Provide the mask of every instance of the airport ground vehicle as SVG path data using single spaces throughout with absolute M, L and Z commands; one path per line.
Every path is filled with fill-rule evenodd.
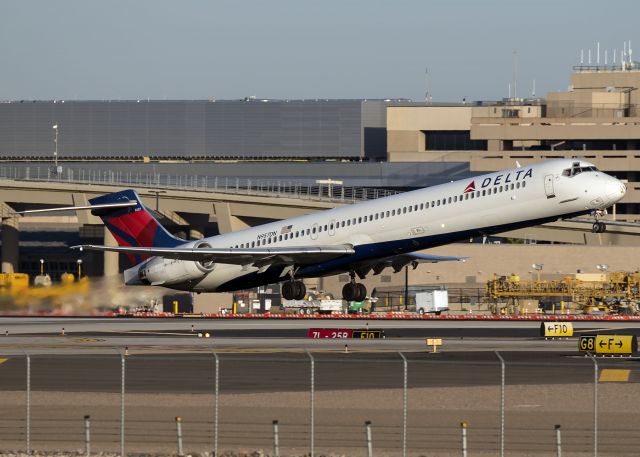
M 282 308 L 285 310 L 294 310 L 301 314 L 312 314 L 316 313 L 323 314 L 329 314 L 333 312 L 343 313 L 345 308 L 341 299 L 318 299 L 296 300 L 290 300 L 282 299 Z
M 443 311 L 447 311 L 449 309 L 448 296 L 448 290 L 433 290 L 431 291 L 416 293 L 416 312 L 420 314 L 433 313 L 440 315 Z

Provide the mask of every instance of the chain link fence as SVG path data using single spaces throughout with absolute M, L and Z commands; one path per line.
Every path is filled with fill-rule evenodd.
M 397 456 L 418 455 L 547 455 L 636 455 L 640 437 L 637 427 L 640 408 L 639 373 L 633 362 L 564 355 L 557 356 L 498 353 L 350 352 L 347 345 L 344 352 L 270 353 L 257 354 L 227 353 L 57 355 L 7 355 L 1 366 L 0 395 L 4 414 L 0 418 L 0 451 L 77 451 L 128 454 L 158 452 L 181 453 L 215 453 L 261 450 L 270 455 L 365 455 L 380 454 Z

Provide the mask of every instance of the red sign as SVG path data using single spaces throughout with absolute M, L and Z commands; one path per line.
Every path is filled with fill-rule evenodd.
M 352 338 L 352 329 L 328 329 L 316 328 L 312 328 L 308 330 L 307 337 L 317 339 L 323 338 L 338 339 L 347 339 Z

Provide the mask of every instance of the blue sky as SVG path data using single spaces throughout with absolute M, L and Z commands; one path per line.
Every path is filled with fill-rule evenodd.
M 603 49 L 621 49 L 624 39 L 637 43 L 640 61 L 640 36 L 637 32 L 640 2 L 636 0 L 603 1 L 587 0 L 384 1 L 372 0 L 277 1 L 217 0 L 183 1 L 152 0 L 108 1 L 76 0 L 1 0 L 0 5 L 0 99 L 198 99 L 209 98 L 228 99 L 254 95 L 263 98 L 425 98 L 425 68 L 429 68 L 429 84 L 434 101 L 489 100 L 505 97 L 513 74 L 514 50 L 518 61 L 518 96 L 530 95 L 534 77 L 537 95 L 568 88 L 571 67 L 579 62 L 580 48 L 595 50 L 597 40 Z

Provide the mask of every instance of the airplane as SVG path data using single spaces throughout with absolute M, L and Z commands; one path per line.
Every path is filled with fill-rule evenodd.
M 433 255 L 416 252 L 437 246 L 586 214 L 595 215 L 596 224 L 603 224 L 598 219 L 604 210 L 623 198 L 626 192 L 626 185 L 614 177 L 601 172 L 591 163 L 578 159 L 557 159 L 501 171 L 296 217 L 198 240 L 188 241 L 172 236 L 144 207 L 135 191 L 125 190 L 90 199 L 87 208 L 100 217 L 118 242 L 118 246 L 83 245 L 71 247 L 80 250 L 112 251 L 126 254 L 134 265 L 124 271 L 125 284 L 160 286 L 183 291 L 206 292 L 236 291 L 273 283 L 283 283 L 281 292 L 284 299 L 302 299 L 306 292 L 302 278 L 349 274 L 351 280 L 343 287 L 342 296 L 346 301 L 362 301 L 367 295 L 366 287 L 356 280 L 356 276 L 362 280 L 370 273 L 379 274 L 388 266 L 397 272 L 409 265 L 415 267 L 422 262 L 460 261 L 465 258 Z

